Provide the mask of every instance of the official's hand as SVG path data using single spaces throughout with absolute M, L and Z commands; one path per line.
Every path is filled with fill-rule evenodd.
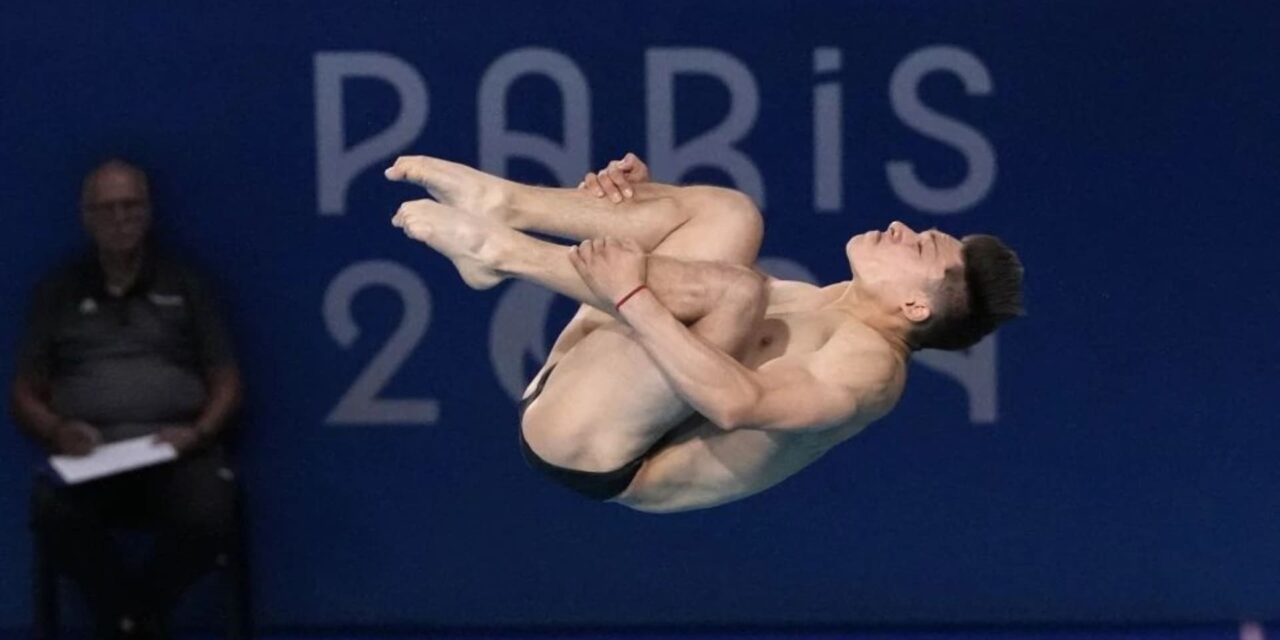
M 196 449 L 201 445 L 201 439 L 197 430 L 191 426 L 171 426 L 162 428 L 154 435 L 154 441 L 158 443 L 166 443 L 171 445 L 177 453 L 184 454 Z
M 606 168 L 594 173 L 588 173 L 578 187 L 598 197 L 608 197 L 613 203 L 620 203 L 625 199 L 632 199 L 635 194 L 633 186 L 650 181 L 649 168 L 633 153 L 628 152 L 622 159 L 611 161 Z
M 646 281 L 647 257 L 635 242 L 608 237 L 584 241 L 570 250 L 570 261 L 591 290 L 599 299 L 600 307 L 611 311 L 613 306 L 618 300 Z
M 55 453 L 65 455 L 79 457 L 87 455 L 92 452 L 94 448 L 102 442 L 101 436 L 97 429 L 85 422 L 78 420 L 67 420 L 58 425 L 54 433 L 53 442 Z

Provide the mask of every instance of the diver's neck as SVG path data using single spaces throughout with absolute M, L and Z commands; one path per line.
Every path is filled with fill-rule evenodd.
M 909 322 L 895 309 L 888 309 L 884 303 L 868 294 L 853 281 L 848 281 L 838 298 L 828 305 L 849 315 L 855 320 L 877 332 L 904 360 L 913 350 L 906 337 L 910 329 Z

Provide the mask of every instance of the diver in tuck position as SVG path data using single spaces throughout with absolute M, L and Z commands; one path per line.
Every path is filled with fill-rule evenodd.
M 917 232 L 899 222 L 854 236 L 845 245 L 853 278 L 823 287 L 767 278 L 752 269 L 764 230 L 760 214 L 747 196 L 725 188 L 653 184 L 643 163 L 630 154 L 571 190 L 525 186 L 445 160 L 420 156 L 400 158 L 386 173 L 389 179 L 420 184 L 436 199 L 404 202 L 392 223 L 449 258 L 470 287 L 483 290 L 509 277 L 531 281 L 580 301 L 583 306 L 563 331 L 521 403 L 521 444 L 529 464 L 581 494 L 648 512 L 669 512 L 711 507 L 755 494 L 790 476 L 888 413 L 901 397 L 910 353 L 922 348 L 961 349 L 973 345 L 1007 319 L 1021 314 L 1022 267 L 1016 254 L 994 236 L 974 235 L 959 239 L 936 230 Z M 581 241 L 576 247 L 553 244 L 524 234 L 525 230 Z

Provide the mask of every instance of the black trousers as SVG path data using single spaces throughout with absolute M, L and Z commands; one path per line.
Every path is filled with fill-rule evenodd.
M 219 553 L 226 549 L 234 532 L 236 485 L 220 450 L 213 448 L 185 456 L 173 462 L 73 486 L 63 486 L 48 478 L 37 479 L 32 494 L 32 524 L 58 571 L 78 584 L 101 632 L 109 632 L 122 616 L 166 616 L 183 592 L 212 567 Z M 111 531 L 122 528 L 147 530 L 155 533 L 154 547 L 142 567 L 127 567 Z

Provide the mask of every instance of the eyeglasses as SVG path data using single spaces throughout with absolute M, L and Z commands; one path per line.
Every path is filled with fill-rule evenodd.
M 149 200 L 138 198 L 127 199 L 90 203 L 83 204 L 83 208 L 86 213 L 95 217 L 108 215 L 119 211 L 128 214 L 141 214 L 149 210 L 150 204 Z

